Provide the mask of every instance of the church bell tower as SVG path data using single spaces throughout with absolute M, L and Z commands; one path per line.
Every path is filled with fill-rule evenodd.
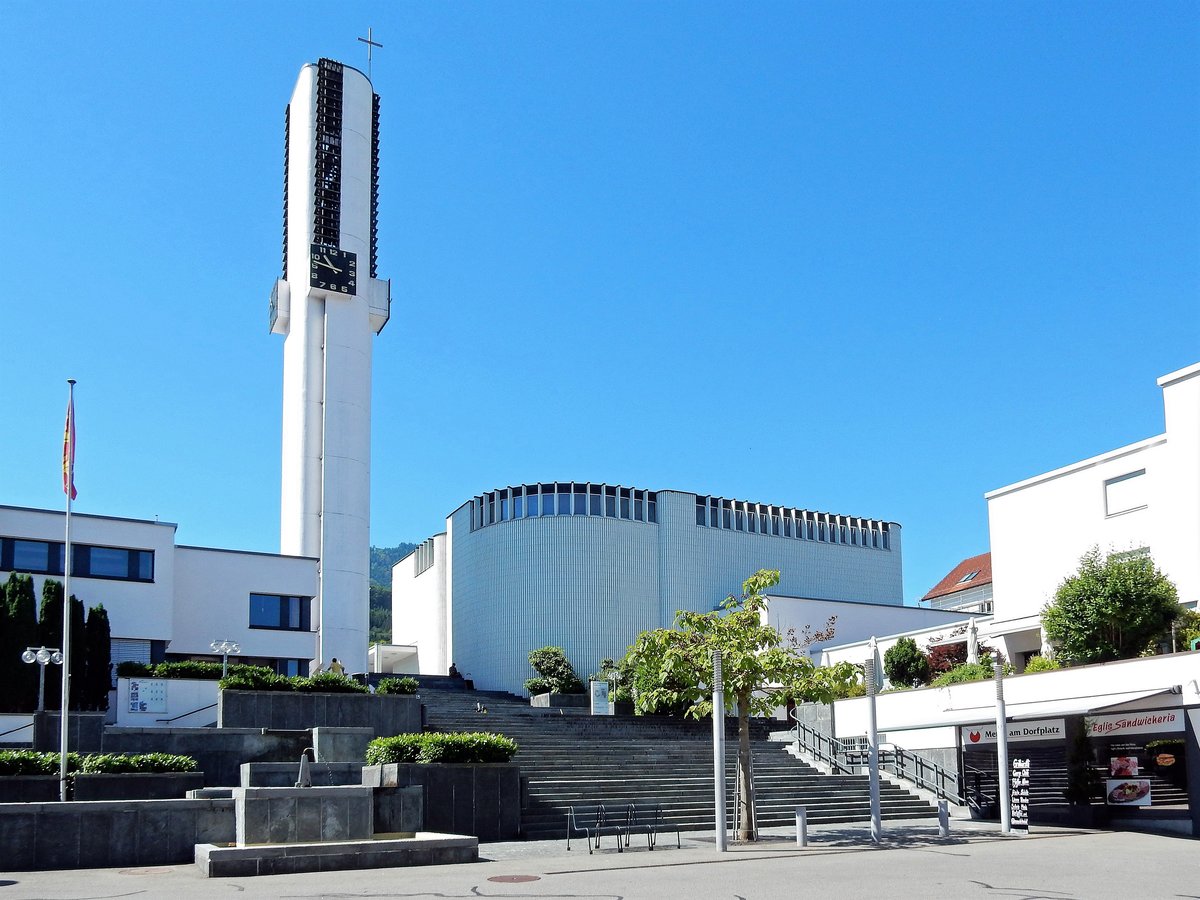
M 281 553 L 319 558 L 319 592 L 312 618 L 318 630 L 318 663 L 326 665 L 336 656 L 350 673 L 366 671 L 369 611 L 371 362 L 373 335 L 380 333 L 390 316 L 390 282 L 377 277 L 378 143 L 379 100 L 365 74 L 337 62 L 324 59 L 302 67 L 286 111 L 282 275 L 275 283 L 270 300 L 270 331 L 284 335 L 281 526 Z

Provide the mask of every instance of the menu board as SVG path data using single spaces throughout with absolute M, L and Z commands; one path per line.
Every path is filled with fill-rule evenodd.
M 167 679 L 129 679 L 129 712 L 163 714 L 167 713 Z
M 612 715 L 614 712 L 610 697 L 610 682 L 595 680 L 590 682 L 591 715 Z
M 1010 823 L 1013 830 L 1028 832 L 1029 824 L 1029 793 L 1030 759 L 1013 759 L 1011 763 L 1010 798 Z

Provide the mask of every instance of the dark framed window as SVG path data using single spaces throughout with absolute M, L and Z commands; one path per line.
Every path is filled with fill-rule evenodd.
M 249 603 L 249 626 L 253 628 L 300 631 L 309 631 L 311 598 L 306 597 L 251 593 Z
M 106 579 L 151 582 L 154 577 L 154 551 L 72 543 L 72 576 Z M 14 538 L 0 538 L 0 570 L 62 576 L 64 572 L 63 564 L 64 546 L 62 542 L 43 541 Z

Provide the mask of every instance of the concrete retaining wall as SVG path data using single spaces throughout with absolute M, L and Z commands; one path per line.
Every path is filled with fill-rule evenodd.
M 73 776 L 73 797 L 75 801 L 183 799 L 187 791 L 203 787 L 204 772 L 181 773 L 143 773 L 97 774 L 78 773 Z
M 240 782 L 240 766 L 247 762 L 288 762 L 296 764 L 305 748 L 312 746 L 311 733 L 305 730 L 271 732 L 263 729 L 159 728 L 122 728 L 110 726 L 104 730 L 103 749 L 107 753 L 136 753 L 159 752 L 188 755 L 196 759 L 204 775 L 204 786 L 238 786 Z
M 520 830 L 520 772 L 518 764 L 502 764 L 392 764 L 363 767 L 363 784 L 375 787 L 402 787 L 419 785 L 424 788 L 424 830 L 437 832 L 477 836 L 482 841 L 518 839 Z
M 104 801 L 92 802 L 0 804 L 0 860 L 8 871 L 184 864 L 193 861 L 197 843 L 229 843 L 235 839 L 234 803 L 231 799 L 207 800 Z
M 234 691 L 221 691 L 218 698 L 218 728 L 307 729 L 332 726 L 371 728 L 375 736 L 390 736 L 407 733 L 415 733 L 421 731 L 421 704 L 419 699 L 410 695 L 392 695 Z

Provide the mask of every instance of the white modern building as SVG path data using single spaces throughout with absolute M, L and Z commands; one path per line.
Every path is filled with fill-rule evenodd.
M 760 568 L 781 570 L 781 581 L 771 594 L 800 601 L 839 601 L 872 610 L 897 609 L 902 605 L 901 528 L 894 522 L 713 497 L 672 490 L 656 491 L 587 482 L 550 482 L 514 486 L 479 494 L 448 516 L 446 531 L 428 539 L 393 567 L 393 640 L 397 647 L 386 669 L 445 674 L 451 662 L 483 688 L 519 692 L 531 672 L 526 657 L 529 650 L 546 645 L 562 646 L 582 676 L 594 671 L 603 657 L 620 657 L 642 630 L 670 626 L 678 609 L 709 611 L 729 594 L 740 594 L 742 582 Z M 802 604 L 790 607 L 806 620 L 780 623 L 787 627 L 823 627 L 829 615 L 824 605 L 807 609 Z
M 195 658 L 218 659 L 211 647 L 213 641 L 234 641 L 241 648 L 234 661 L 269 665 L 281 674 L 306 674 L 317 651 L 311 609 L 317 586 L 317 559 L 177 545 L 175 523 L 72 513 L 71 522 L 72 592 L 86 608 L 103 603 L 110 620 L 113 662 Z M 33 575 L 38 598 L 46 578 L 64 579 L 64 512 L 0 505 L 0 582 L 14 572 Z
M 995 618 L 988 631 L 1010 659 L 1017 661 L 1041 649 L 1040 613 L 1060 583 L 1077 570 L 1081 555 L 1095 545 L 1103 552 L 1148 553 L 1177 587 L 1181 603 L 1193 608 L 1200 599 L 1200 362 L 1159 378 L 1165 410 L 1165 432 L 987 493 Z
M 372 337 L 383 329 L 390 315 L 390 282 L 377 278 L 378 146 L 379 99 L 364 73 L 324 58 L 302 68 L 286 111 L 283 273 L 273 287 L 270 306 L 270 331 L 284 335 L 281 526 L 281 553 L 319 558 L 319 581 L 314 621 L 318 636 L 317 659 L 324 665 L 335 656 L 351 671 L 365 671 L 368 636 L 369 604 L 370 441 Z

